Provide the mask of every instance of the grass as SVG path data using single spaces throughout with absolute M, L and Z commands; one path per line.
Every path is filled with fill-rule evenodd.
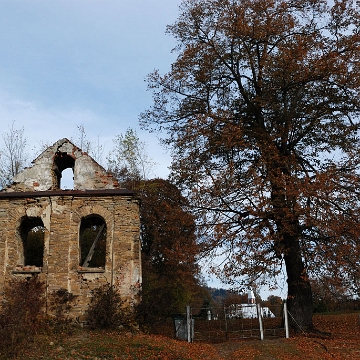
M 70 336 L 62 334 L 52 335 L 37 335 L 35 339 L 15 360 L 50 359 L 74 360 L 83 359 L 141 359 L 188 360 L 207 359 L 211 360 L 232 359 L 309 359 L 313 360 L 340 359 L 360 359 L 360 313 L 352 314 L 320 315 L 314 317 L 314 323 L 321 330 L 333 333 L 330 337 L 313 337 L 301 335 L 289 339 L 281 338 L 273 339 L 232 341 L 215 344 L 211 344 L 198 342 L 190 344 L 163 336 L 124 332 L 91 331 L 87 329 L 78 329 Z

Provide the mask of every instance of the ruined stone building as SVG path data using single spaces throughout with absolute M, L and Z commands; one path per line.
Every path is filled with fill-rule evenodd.
M 141 282 L 139 203 L 133 191 L 119 188 L 118 182 L 87 154 L 66 139 L 61 139 L 48 148 L 27 168 L 14 177 L 12 185 L 0 192 L 0 295 L 8 279 L 38 276 L 46 285 L 46 295 L 48 299 L 55 290 L 64 289 L 78 297 L 72 313 L 76 316 L 83 314 L 88 305 L 92 290 L 106 283 L 114 285 L 119 289 L 122 299 L 132 304 L 136 301 Z M 73 169 L 73 190 L 61 190 L 62 172 L 68 168 Z

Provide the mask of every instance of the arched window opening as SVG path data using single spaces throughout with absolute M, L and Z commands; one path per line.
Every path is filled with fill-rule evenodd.
M 68 168 L 64 170 L 63 169 L 61 176 L 60 184 L 60 188 L 63 190 L 67 190 L 74 189 L 74 177 L 73 170 L 72 168 Z
M 106 225 L 104 220 L 99 216 L 94 215 L 90 215 L 82 219 L 80 229 L 80 234 L 79 238 L 80 244 L 80 267 L 105 268 L 106 254 Z
M 54 188 L 60 189 L 61 188 L 73 188 L 73 177 L 73 170 L 75 163 L 75 159 L 69 155 L 65 152 L 59 151 L 55 153 L 54 162 Z M 67 173 L 63 173 L 65 169 L 70 169 L 72 176 Z M 63 180 L 62 179 L 63 175 L 66 175 L 67 180 L 65 182 L 65 176 Z M 70 182 L 68 181 L 70 177 Z
M 20 228 L 20 233 L 22 241 L 23 249 L 23 266 L 32 266 L 41 267 L 43 266 L 44 244 L 45 229 L 41 218 L 35 217 L 27 217 L 23 219 Z

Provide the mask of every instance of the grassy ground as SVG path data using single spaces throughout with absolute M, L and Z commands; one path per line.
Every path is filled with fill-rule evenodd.
M 217 344 L 197 343 L 188 344 L 182 341 L 177 341 L 164 336 L 111 332 L 93 332 L 86 329 L 78 330 L 71 336 L 58 335 L 48 336 L 37 336 L 35 342 L 29 345 L 14 359 L 63 359 L 98 359 L 167 359 L 171 360 L 192 359 L 207 359 L 211 360 L 230 359 L 313 359 L 360 359 L 360 314 L 319 315 L 314 318 L 315 325 L 321 330 L 333 333 L 330 337 L 310 337 L 301 335 L 287 339 L 282 338 L 259 340 L 246 340 L 221 343 Z

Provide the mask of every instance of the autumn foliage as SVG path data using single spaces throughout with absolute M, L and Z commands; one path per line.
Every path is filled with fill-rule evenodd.
M 179 17 L 167 30 L 177 41 L 177 57 L 168 73 L 163 75 L 156 71 L 148 76 L 149 89 L 153 92 L 154 105 L 140 117 L 144 128 L 163 130 L 164 142 L 173 149 L 172 178 L 186 193 L 199 225 L 208 232 L 201 239 L 208 252 L 218 249 L 224 254 L 224 266 L 217 271 L 224 281 L 245 286 L 267 283 L 283 269 L 287 270 L 288 304 L 294 320 L 293 325 L 300 331 L 313 331 L 313 308 L 310 278 L 326 277 L 335 279 L 352 295 L 359 295 L 360 223 L 360 201 L 358 189 L 360 169 L 360 57 L 360 14 L 353 1 L 337 0 L 333 2 L 305 0 L 294 1 L 266 0 L 183 0 Z
M 187 305 L 202 302 L 204 296 L 200 281 L 200 269 L 196 259 L 200 251 L 196 240 L 194 218 L 187 209 L 188 205 L 187 201 L 181 194 L 178 188 L 166 180 L 156 179 L 143 182 L 139 190 L 141 198 L 141 230 L 143 285 L 142 302 L 139 308 L 142 321 L 149 322 L 166 318 L 174 314 L 183 313 Z
M 188 201 L 181 193 L 180 189 L 167 180 L 161 179 L 148 180 L 149 171 L 154 165 L 153 160 L 147 155 L 145 143 L 139 139 L 134 129 L 128 129 L 124 135 L 120 134 L 114 143 L 115 147 L 108 160 L 109 170 L 114 173 L 122 187 L 135 190 L 139 196 L 140 204 L 142 270 L 142 300 L 137 309 L 139 323 L 144 324 L 152 324 L 156 321 L 163 320 L 174 314 L 184 312 L 186 306 L 195 302 L 202 302 L 206 291 L 200 287 L 200 269 L 198 263 L 198 258 L 200 250 L 196 236 L 196 230 L 194 218 L 190 211 Z

